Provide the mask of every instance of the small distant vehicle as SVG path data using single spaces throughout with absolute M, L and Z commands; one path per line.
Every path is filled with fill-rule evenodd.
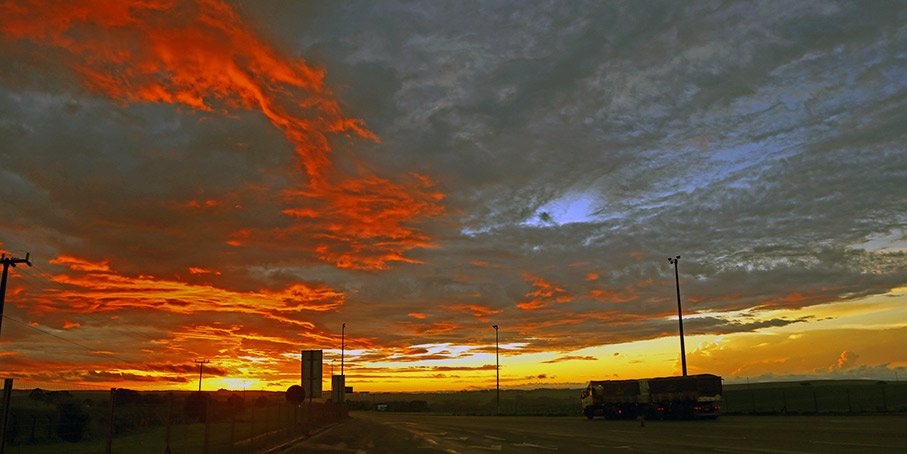
M 719 416 L 722 397 L 722 388 L 721 377 L 710 374 L 693 375 L 630 380 L 614 380 L 590 381 L 581 394 L 583 413 L 589 420 L 601 415 L 606 419 L 633 419 L 641 417 L 651 419 L 714 419 Z

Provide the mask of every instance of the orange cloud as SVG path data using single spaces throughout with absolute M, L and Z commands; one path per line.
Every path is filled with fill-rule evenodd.
M 106 261 L 94 262 L 83 259 L 65 256 L 52 259 L 51 263 L 66 266 L 72 272 L 49 277 L 65 287 L 46 290 L 43 295 L 37 295 L 35 312 L 70 312 L 77 313 L 110 312 L 127 309 L 150 309 L 181 314 L 189 314 L 197 312 L 228 312 L 257 314 L 280 322 L 294 325 L 312 327 L 311 323 L 299 318 L 301 311 L 332 311 L 344 303 L 344 293 L 326 287 L 297 283 L 279 291 L 236 292 L 207 285 L 195 285 L 147 276 L 132 277 L 119 274 L 109 268 Z
M 462 325 L 450 322 L 419 323 L 411 322 L 399 322 L 399 324 L 403 326 L 413 333 L 420 335 L 426 335 L 446 333 L 462 328 Z
M 180 207 L 190 209 L 211 209 L 220 206 L 220 202 L 216 200 L 212 199 L 201 200 L 191 200 L 182 204 Z
M 557 287 L 539 277 L 524 274 L 523 279 L 531 283 L 535 290 L 524 295 L 530 299 L 517 304 L 518 308 L 529 311 L 541 309 L 557 303 L 564 303 L 572 301 L 573 297 L 569 294 L 563 288 Z
M 843 369 L 848 368 L 854 366 L 856 362 L 859 357 L 860 356 L 848 350 L 844 350 L 837 359 L 835 364 L 829 367 L 829 371 L 833 371 L 836 369 Z
M 77 271 L 107 273 L 111 271 L 108 261 L 95 262 L 75 257 L 65 255 L 62 255 L 48 261 L 53 264 L 64 264 L 71 270 Z
M 475 304 L 469 304 L 467 305 L 457 305 L 445 306 L 445 309 L 456 312 L 463 312 L 470 313 L 475 317 L 481 319 L 487 319 L 489 315 L 500 313 L 504 310 L 498 309 L 494 309 L 486 306 Z
M 589 296 L 594 299 L 599 301 L 617 303 L 629 302 L 639 298 L 639 295 L 628 289 L 626 290 L 610 290 L 594 289 L 589 292 Z
M 299 227 L 283 234 L 300 238 L 317 237 L 320 241 L 311 250 L 317 257 L 343 268 L 384 269 L 393 261 L 414 262 L 403 255 L 407 250 L 430 246 L 430 239 L 411 225 L 417 221 L 443 214 L 442 196 L 428 177 L 416 175 L 401 183 L 371 175 L 357 164 L 358 175 L 343 176 L 336 173 L 329 157 L 332 150 L 329 138 L 339 134 L 375 141 L 379 139 L 358 120 L 345 117 L 331 91 L 324 86 L 324 72 L 300 60 L 288 59 L 257 36 L 232 7 L 219 0 L 75 0 L 63 2 L 28 0 L 0 4 L 0 36 L 9 41 L 27 40 L 56 51 L 52 60 L 62 60 L 79 76 L 87 89 L 118 101 L 166 103 L 201 111 L 225 113 L 234 108 L 260 111 L 293 146 L 303 169 L 305 189 L 289 192 L 288 201 L 296 204 L 283 212 L 303 221 Z M 211 208 L 217 205 L 215 200 L 191 201 L 186 208 Z M 227 244 L 238 247 L 248 242 L 241 238 L 229 238 Z M 318 226 L 304 221 L 316 219 Z
M 214 271 L 198 267 L 189 267 L 188 270 L 190 274 L 195 274 L 193 275 L 202 274 L 212 274 L 218 275 L 222 274 L 218 271 Z
M 26 39 L 67 51 L 72 57 L 68 63 L 89 89 L 117 100 L 177 104 L 204 111 L 235 107 L 259 110 L 296 145 L 310 176 L 321 178 L 328 165 L 326 155 L 330 150 L 325 133 L 349 131 L 364 137 L 374 138 L 358 121 L 343 118 L 335 101 L 330 99 L 323 83 L 324 73 L 300 61 L 287 60 L 256 36 L 231 7 L 217 0 L 128 0 L 113 2 L 102 0 L 77 0 L 59 3 L 42 0 L 3 3 L 0 13 L 4 17 L 2 32 L 9 39 Z M 294 108 L 315 110 L 318 114 L 309 116 L 292 112 Z M 302 95 L 292 89 L 303 90 L 308 96 Z
M 827 302 L 834 299 L 831 295 L 813 291 L 808 291 L 804 292 L 792 292 L 777 298 L 763 301 L 759 303 L 759 308 L 797 308 L 820 303 Z
M 407 183 L 397 183 L 375 176 L 345 180 L 314 193 L 307 191 L 286 191 L 285 198 L 288 202 L 297 205 L 302 204 L 306 207 L 283 210 L 285 214 L 295 217 L 299 221 L 296 226 L 275 233 L 279 238 L 314 237 L 318 243 L 314 251 L 316 256 L 341 268 L 366 269 L 386 269 L 389 262 L 420 263 L 404 256 L 403 252 L 416 248 L 432 248 L 431 239 L 409 224 L 412 220 L 439 216 L 446 212 L 440 203 L 445 196 L 433 189 L 435 184 L 429 177 L 417 174 L 411 174 Z

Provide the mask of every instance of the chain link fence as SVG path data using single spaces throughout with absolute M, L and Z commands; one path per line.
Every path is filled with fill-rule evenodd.
M 858 414 L 907 413 L 907 383 L 886 381 L 871 381 L 865 380 L 852 382 L 830 381 L 814 381 L 779 383 L 761 383 L 749 385 L 726 385 L 723 393 L 722 413 L 727 414 Z
M 182 392 L 176 391 L 138 391 L 122 388 L 108 389 L 81 384 L 45 383 L 15 380 L 3 409 L 8 414 L 2 453 L 171 453 L 247 453 L 264 451 L 348 416 L 346 406 L 317 401 L 298 403 L 287 401 L 281 392 L 253 391 Z

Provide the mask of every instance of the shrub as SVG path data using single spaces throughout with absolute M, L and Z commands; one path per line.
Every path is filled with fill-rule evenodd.
M 78 442 L 82 440 L 84 436 L 90 420 L 90 415 L 81 403 L 73 400 L 69 400 L 58 404 L 59 418 L 56 430 L 57 435 L 66 442 Z
M 206 410 L 208 399 L 208 395 L 201 392 L 194 392 L 188 396 L 185 401 L 184 414 L 188 420 L 193 421 L 205 422 Z

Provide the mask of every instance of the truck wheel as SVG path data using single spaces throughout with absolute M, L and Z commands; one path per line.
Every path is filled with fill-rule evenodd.
M 590 409 L 586 408 L 588 409 L 584 409 L 584 413 L 585 417 L 589 420 L 592 420 L 594 417 L 594 412 Z

